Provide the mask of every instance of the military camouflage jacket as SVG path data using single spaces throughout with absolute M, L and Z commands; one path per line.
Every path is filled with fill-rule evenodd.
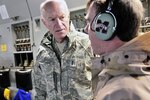
M 95 99 L 93 100 L 150 100 L 150 41 L 150 32 L 149 32 L 130 41 L 124 45 L 113 52 L 106 54 L 100 56 L 102 57 L 98 58 L 94 58 L 93 61 L 93 66 L 92 68 L 94 72 L 93 77 L 93 87 L 95 90 Z
M 44 39 L 43 39 L 39 48 L 35 67 L 34 66 L 33 79 L 34 85 L 36 92 L 35 100 L 46 100 L 47 97 L 47 100 L 91 100 L 92 96 L 91 83 L 91 73 L 90 62 L 91 52 L 89 46 L 90 48 L 90 43 L 88 39 L 88 35 L 74 31 L 75 32 L 70 32 L 66 38 L 68 42 L 64 48 L 63 53 L 61 54 L 56 44 L 52 34 L 48 33 L 44 36 Z

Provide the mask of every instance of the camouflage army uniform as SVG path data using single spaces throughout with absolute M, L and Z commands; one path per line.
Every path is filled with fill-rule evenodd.
M 49 100 L 91 100 L 92 96 L 91 83 L 91 73 L 90 62 L 91 52 L 89 46 L 90 48 L 90 43 L 86 34 L 77 32 L 78 31 L 75 31 L 70 33 L 67 36 L 67 40 L 68 42 L 64 48 L 63 53 L 61 54 L 57 46 L 53 37 L 54 36 L 49 33 L 47 33 L 42 41 L 38 51 L 38 53 L 35 67 L 34 68 L 33 76 L 35 89 L 37 93 L 35 97 L 35 100 L 46 100 L 46 96 Z
M 150 32 L 138 37 L 127 43 L 115 51 L 108 54 L 103 55 L 99 58 L 94 58 L 93 61 L 93 68 L 95 75 L 94 73 L 93 83 L 95 90 L 95 99 L 93 100 L 150 100 L 150 41 Z

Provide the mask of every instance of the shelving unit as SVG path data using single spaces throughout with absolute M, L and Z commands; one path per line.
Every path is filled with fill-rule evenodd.
M 32 33 L 31 28 L 30 21 L 21 21 L 23 22 L 19 22 L 11 24 L 11 29 L 13 37 L 14 49 L 13 47 L 14 53 L 13 51 L 15 63 L 15 67 L 32 67 L 33 59 L 32 43 L 32 38 L 31 31 Z
M 83 28 L 84 28 L 86 23 L 85 20 L 84 15 L 85 17 L 85 9 L 78 9 L 80 10 L 72 11 L 71 10 L 70 17 L 70 18 L 74 25 L 77 31 L 83 32 Z
M 23 52 L 25 53 L 14 53 L 15 63 L 16 67 L 20 67 L 24 66 L 27 67 L 27 66 L 31 67 L 30 63 L 32 62 L 33 58 L 33 53 L 31 52 L 25 52 L 27 53 Z

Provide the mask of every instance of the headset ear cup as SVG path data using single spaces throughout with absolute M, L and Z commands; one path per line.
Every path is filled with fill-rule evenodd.
M 110 12 L 108 11 L 103 12 L 105 13 L 101 13 L 98 15 L 97 16 L 95 19 L 95 23 L 94 27 L 96 35 L 99 39 L 104 40 L 108 40 L 112 37 L 117 25 L 115 16 Z

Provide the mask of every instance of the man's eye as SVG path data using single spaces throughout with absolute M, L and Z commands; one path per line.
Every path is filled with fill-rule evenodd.
M 55 18 L 51 18 L 47 20 L 50 21 L 48 22 L 55 21 Z
M 54 17 L 53 19 L 52 17 L 51 21 L 55 21 Z
M 60 20 L 64 20 L 65 18 L 63 15 L 61 18 L 60 16 Z
M 66 17 L 62 16 L 61 19 L 62 17 L 62 19 Z

